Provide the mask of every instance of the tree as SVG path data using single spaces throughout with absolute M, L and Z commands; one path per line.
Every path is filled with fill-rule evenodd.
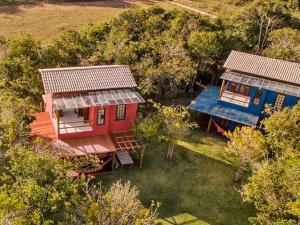
M 143 141 L 144 143 L 149 144 L 157 143 L 161 142 L 161 127 L 162 123 L 161 118 L 158 117 L 157 114 L 153 113 L 152 114 L 148 114 L 145 118 L 138 120 L 136 126 L 135 124 L 134 131 L 135 135 L 138 139 Z
M 268 38 L 271 32 L 275 29 L 279 29 L 283 27 L 288 26 L 292 19 L 290 11 L 287 6 L 285 1 L 279 0 L 255 0 L 250 3 L 245 5 L 237 14 L 233 16 L 232 20 L 232 24 L 237 28 L 237 34 L 247 43 L 250 48 L 256 48 L 259 53 L 267 46 L 268 42 Z
M 228 132 L 225 134 L 228 139 L 229 137 L 228 146 L 226 147 L 226 151 L 233 155 L 235 160 L 235 164 L 238 169 L 236 173 L 235 181 L 239 181 L 241 177 L 243 168 L 245 166 L 248 164 L 252 165 L 259 160 L 267 156 L 267 150 L 266 141 L 263 135 L 258 131 L 253 128 L 244 126 L 246 127 L 237 128 L 232 132 Z
M 270 152 L 273 152 L 272 157 L 262 163 L 254 169 L 248 183 L 242 188 L 242 198 L 246 201 L 254 204 L 257 210 L 257 214 L 255 218 L 250 218 L 250 222 L 255 225 L 263 224 L 274 225 L 298 225 L 300 220 L 300 194 L 299 190 L 300 170 L 299 140 L 300 128 L 299 124 L 300 116 L 300 102 L 292 108 L 286 108 L 281 111 L 275 112 L 268 118 L 263 121 L 266 134 L 266 141 Z
M 253 203 L 258 211 L 257 216 L 253 218 L 249 218 L 252 224 L 285 225 L 295 225 L 299 224 L 300 214 L 300 204 L 299 206 L 300 198 L 299 188 L 300 182 L 300 161 L 299 157 L 290 157 L 278 162 L 268 163 L 269 162 L 264 163 L 259 170 L 255 171 L 247 184 L 243 187 L 242 196 L 245 201 Z
M 4 171 L 0 175 L 0 224 L 50 224 L 64 222 L 64 215 L 69 209 L 74 207 L 80 196 L 79 191 L 83 188 L 81 179 L 74 179 L 67 176 L 67 174 L 72 165 L 63 159 L 57 157 L 46 151 L 42 151 L 36 152 L 36 146 L 32 146 L 28 145 L 27 147 L 11 147 L 7 153 L 8 157 L 6 158 Z
M 30 98 L 19 98 L 9 93 L 2 91 L 0 97 L 1 104 L 0 107 L 0 151 L 5 152 L 8 147 L 18 144 L 21 145 L 26 143 L 28 139 L 29 133 L 29 123 L 33 120 L 32 113 L 37 109 L 33 105 Z
M 267 48 L 263 51 L 263 54 L 269 57 L 274 58 L 285 60 L 292 61 L 300 63 L 300 31 L 297 29 L 288 28 L 284 28 L 282 29 L 276 30 L 270 33 L 270 35 L 268 39 L 269 44 Z
M 195 127 L 195 124 L 189 122 L 189 113 L 187 108 L 179 106 L 165 106 L 155 102 L 152 102 L 156 112 L 149 114 L 138 123 L 135 128 L 135 133 L 138 138 L 149 144 L 164 142 L 168 142 L 168 147 L 167 158 L 172 159 L 173 154 L 174 150 L 174 146 L 178 138 L 184 136 L 187 132 L 189 128 Z
M 264 126 L 267 133 L 267 141 L 276 157 L 278 158 L 287 154 L 287 155 L 292 151 L 296 151 L 300 146 L 300 126 L 299 122 L 300 118 L 300 102 L 292 108 L 285 107 L 282 111 L 275 112 L 268 118 L 263 121 Z
M 0 63 L 0 79 L 1 77 L 0 87 L 7 90 L 12 93 L 16 96 L 21 98 L 30 97 L 34 99 L 37 103 L 41 100 L 42 90 L 42 80 L 37 68 L 43 68 L 42 47 L 40 43 L 35 41 L 28 35 L 24 34 L 17 38 L 10 39 L 7 43 L 8 48 L 5 56 Z
M 178 138 L 183 136 L 187 133 L 188 129 L 193 127 L 195 125 L 193 124 L 192 124 L 188 121 L 189 115 L 188 109 L 183 107 L 169 106 L 164 106 L 157 103 L 155 103 L 154 106 L 157 110 L 158 116 L 160 118 L 161 124 L 161 139 L 168 143 L 168 148 L 167 157 L 168 159 L 172 159 L 174 150 L 175 143 Z
M 222 51 L 221 39 L 223 34 L 220 32 L 203 31 L 199 32 L 200 31 L 198 31 L 191 32 L 188 42 L 188 45 L 193 55 L 197 60 L 197 66 L 203 69 L 204 71 L 207 66 L 208 65 L 215 64 Z M 193 89 L 195 80 L 196 79 L 196 75 L 195 75 L 192 82 L 191 83 L 191 90 Z M 215 83 L 214 82 L 214 76 L 211 80 L 211 84 Z
M 136 187 L 131 185 L 129 182 L 123 184 L 119 181 L 112 184 L 112 185 L 106 193 L 102 189 L 100 184 L 96 185 L 91 185 L 87 182 L 84 191 L 85 195 L 86 196 L 79 201 L 73 211 L 67 217 L 68 224 L 78 225 L 87 224 L 101 225 L 106 224 L 120 224 L 133 225 L 137 224 L 152 225 L 156 224 L 157 210 L 158 204 L 152 203 L 148 209 L 142 205 L 139 199 L 139 193 Z

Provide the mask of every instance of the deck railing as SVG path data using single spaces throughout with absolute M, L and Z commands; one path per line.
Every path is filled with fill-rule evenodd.
M 220 100 L 234 104 L 246 107 L 248 107 L 250 102 L 250 97 L 248 96 L 237 93 L 232 92 L 225 90 L 221 93 Z
M 73 128 L 80 128 L 87 127 L 91 127 L 91 125 L 90 123 L 85 121 L 84 119 L 82 120 L 72 121 L 64 122 L 60 121 L 60 117 L 57 117 L 56 113 L 53 113 L 53 117 L 55 118 L 57 130 L 58 134 L 62 133 L 59 131 Z M 71 126 L 66 127 L 63 125 L 69 125 L 72 124 L 76 124 Z M 77 124 L 79 125 L 76 125 Z

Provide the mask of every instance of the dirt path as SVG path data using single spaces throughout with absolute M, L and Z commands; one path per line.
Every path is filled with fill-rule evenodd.
M 211 18 L 217 18 L 217 16 L 203 11 L 199 10 L 195 8 L 191 7 L 178 3 L 171 1 L 167 1 L 172 4 L 180 7 L 183 8 L 199 13 L 199 14 L 207 16 Z

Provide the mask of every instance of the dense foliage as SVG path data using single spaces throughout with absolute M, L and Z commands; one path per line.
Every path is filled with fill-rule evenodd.
M 300 172 L 300 139 L 300 102 L 293 108 L 286 108 L 280 112 L 274 112 L 270 118 L 264 120 L 263 122 L 267 136 L 262 136 L 255 128 L 239 129 L 228 135 L 230 139 L 228 147 L 230 152 L 234 152 L 238 161 L 242 159 L 251 161 L 255 161 L 255 166 L 251 167 L 253 173 L 248 182 L 242 189 L 242 195 L 245 201 L 253 203 L 258 211 L 256 218 L 250 218 L 251 223 L 257 225 L 263 224 L 272 225 L 295 225 L 299 224 L 300 216 L 300 194 L 299 190 Z M 263 157 L 268 151 L 270 157 Z
M 101 186 L 86 184 L 84 191 L 85 197 L 80 200 L 72 211 L 67 216 L 68 220 L 68 224 L 72 224 L 76 225 L 83 224 L 98 224 L 96 225 L 111 224 L 142 225 L 155 225 L 157 205 L 153 203 L 149 209 L 146 209 L 138 199 L 139 195 L 137 188 L 133 186 L 128 182 L 123 185 L 120 180 L 112 185 L 108 191 L 104 192 Z
M 299 25 L 296 19 L 292 17 L 291 12 L 284 1 L 278 0 L 266 0 L 262 1 L 254 1 L 242 7 L 240 11 L 228 18 L 220 19 L 211 19 L 183 11 L 166 11 L 161 8 L 156 7 L 146 10 L 132 10 L 124 12 L 114 19 L 106 23 L 86 26 L 80 31 L 68 31 L 47 45 L 34 41 L 29 35 L 23 35 L 15 39 L 1 40 L 1 45 L 5 50 L 6 54 L 0 64 L 0 88 L 8 91 L 21 98 L 29 97 L 34 104 L 41 102 L 42 87 L 38 69 L 50 67 L 111 64 L 128 64 L 133 71 L 142 94 L 157 99 L 178 97 L 188 93 L 192 93 L 198 82 L 206 83 L 213 82 L 222 69 L 222 65 L 231 49 L 257 51 L 269 56 L 295 61 L 299 61 L 299 33 L 297 29 Z
M 269 0 L 238 1 L 243 5 L 240 11 L 230 17 L 220 19 L 211 19 L 183 11 L 166 11 L 157 7 L 146 10 L 134 10 L 125 12 L 107 23 L 86 26 L 80 31 L 68 31 L 50 43 L 45 45 L 32 39 L 28 34 L 14 39 L 5 39 L 0 37 L 1 58 L 0 67 L 0 120 L 0 224 L 47 224 L 63 222 L 78 224 L 101 224 L 105 223 L 154 224 L 156 215 L 155 207 L 146 210 L 140 203 L 137 190 L 129 185 L 114 184 L 107 193 L 98 188 L 87 190 L 84 181 L 65 178 L 71 165 L 62 159 L 57 158 L 45 151 L 36 152 L 39 145 L 33 144 L 28 140 L 28 125 L 32 119 L 31 112 L 41 109 L 42 82 L 37 69 L 50 67 L 113 64 L 128 64 L 134 73 L 140 90 L 145 96 L 158 99 L 179 97 L 185 94 L 191 94 L 199 81 L 204 83 L 215 82 L 217 75 L 221 72 L 223 62 L 231 49 L 248 51 L 291 61 L 300 62 L 299 49 L 299 22 L 291 15 L 291 9 L 297 8 L 299 1 Z M 252 167 L 253 173 L 248 184 L 243 189 L 244 200 L 254 203 L 258 211 L 257 217 L 251 219 L 253 224 L 268 224 L 272 225 L 295 224 L 299 221 L 299 117 L 299 105 L 292 109 L 285 109 L 281 112 L 274 113 L 270 119 L 264 121 L 267 137 L 252 129 L 238 129 L 235 133 L 228 135 L 231 140 L 228 147 L 237 159 L 237 166 L 241 168 L 248 164 L 257 163 Z M 146 118 L 136 130 L 149 143 L 164 140 L 169 143 L 168 158 L 172 157 L 175 140 L 189 125 L 185 119 L 187 112 L 179 113 L 177 107 L 168 107 L 158 105 L 154 116 Z M 267 151 L 271 157 L 264 157 Z
M 145 224 L 149 225 L 156 224 L 157 211 L 157 205 L 153 203 L 149 209 L 145 208 L 141 203 L 139 199 L 139 195 L 135 186 L 118 182 L 112 185 L 110 189 L 106 191 L 99 185 L 91 184 L 85 181 L 84 177 L 75 179 L 68 176 L 70 169 L 74 168 L 70 161 L 57 157 L 45 150 L 45 143 L 38 142 L 34 144 L 26 144 L 26 146 L 9 148 L 6 154 L 0 155 L 0 224 L 72 224 L 77 225 L 92 224 L 96 225 L 111 224 Z
M 235 180 L 239 182 L 243 167 L 248 166 L 253 166 L 259 160 L 267 156 L 267 148 L 265 139 L 263 135 L 259 131 L 255 130 L 250 127 L 246 127 L 237 128 L 232 132 L 226 132 L 225 135 L 229 139 L 228 144 L 225 150 L 234 156 L 233 158 L 237 160 L 234 161 L 236 167 L 238 168 Z
M 176 106 L 165 106 L 158 103 L 153 102 L 153 107 L 157 110 L 153 113 L 149 114 L 138 122 L 135 128 L 135 133 L 138 138 L 148 144 L 154 143 L 158 143 L 162 141 L 168 143 L 168 147 L 167 158 L 172 160 L 174 149 L 175 143 L 179 138 L 184 136 L 187 132 L 189 128 L 195 127 L 195 124 L 189 122 L 189 113 L 186 107 Z

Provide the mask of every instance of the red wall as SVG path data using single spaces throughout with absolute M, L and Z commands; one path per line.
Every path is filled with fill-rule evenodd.
M 126 105 L 126 115 L 125 120 L 116 120 L 116 112 L 117 106 L 112 106 L 110 107 L 109 126 L 109 133 L 121 132 L 122 131 L 127 131 L 131 130 L 135 121 L 138 107 L 138 104 L 130 104 Z
M 50 94 L 46 94 L 42 96 L 45 104 L 45 111 L 49 113 L 51 118 L 52 114 L 52 95 Z
M 133 127 L 136 118 L 138 106 L 138 104 L 130 104 L 126 105 L 126 112 L 125 119 L 123 120 L 116 120 L 116 112 L 117 106 L 105 106 L 105 124 L 103 125 L 97 125 L 97 112 L 100 107 L 90 107 L 89 114 L 89 118 L 91 126 L 92 124 L 93 131 L 73 133 L 69 134 L 59 134 L 58 137 L 62 139 L 67 138 L 86 137 L 90 136 L 103 135 L 110 133 L 126 131 L 130 131 Z

